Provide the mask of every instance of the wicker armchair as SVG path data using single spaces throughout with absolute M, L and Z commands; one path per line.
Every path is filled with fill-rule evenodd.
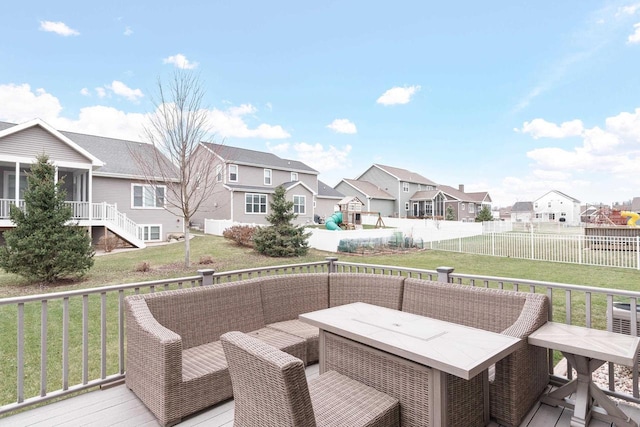
M 397 400 L 383 393 L 335 372 L 328 372 L 312 380 L 307 383 L 303 361 L 243 333 L 234 331 L 222 334 L 221 339 L 230 372 L 235 402 L 235 427 L 288 427 L 341 426 L 398 426 L 400 408 Z

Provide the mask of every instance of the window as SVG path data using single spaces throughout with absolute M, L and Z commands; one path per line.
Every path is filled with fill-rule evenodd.
M 405 202 L 405 211 L 409 211 L 409 202 Z
M 537 201 L 534 205 L 535 208 L 538 208 L 538 204 Z
M 293 208 L 294 213 L 301 215 L 304 215 L 306 212 L 305 205 L 306 207 L 306 196 L 298 196 L 294 195 L 293 198 L 294 205 Z
M 163 208 L 165 204 L 165 186 L 158 186 L 134 184 L 132 187 L 133 191 L 133 208 Z
M 469 207 L 468 212 L 470 213 L 474 213 L 475 211 L 474 204 L 470 203 L 469 202 Z
M 551 207 L 551 201 L 548 202 L 548 207 Z
M 549 216 L 549 220 L 555 220 L 555 213 L 550 213 Z
M 298 173 L 296 172 L 291 172 L 291 181 L 298 181 Z
M 238 166 L 236 165 L 230 165 L 228 166 L 229 174 L 229 181 L 232 182 L 237 182 L 238 180 Z
M 264 185 L 271 185 L 272 183 L 272 170 L 270 169 L 264 169 Z
M 403 192 L 409 192 L 409 183 L 407 182 L 403 182 Z
M 143 241 L 161 241 L 161 225 L 141 225 L 143 232 Z
M 266 213 L 267 203 L 267 198 L 266 194 L 261 194 L 247 193 L 245 196 L 245 213 L 264 214 Z
M 461 209 L 464 211 L 466 209 L 466 205 L 465 203 L 461 203 Z
M 222 165 L 217 165 L 215 171 L 216 178 L 216 182 L 221 182 L 222 180 Z

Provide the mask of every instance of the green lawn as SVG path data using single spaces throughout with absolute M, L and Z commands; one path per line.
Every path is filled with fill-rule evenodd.
M 183 268 L 183 242 L 117 253 L 96 257 L 94 266 L 82 281 L 48 286 L 30 285 L 18 276 L 0 273 L 0 297 L 49 292 L 195 275 L 200 268 L 212 268 L 219 272 L 264 266 L 320 261 L 329 256 L 335 256 L 344 261 L 435 270 L 439 266 L 453 266 L 458 273 L 498 276 L 632 290 L 639 290 L 640 271 L 634 270 L 554 263 L 426 250 L 396 254 L 361 256 L 327 253 L 311 250 L 307 256 L 299 258 L 276 259 L 263 257 L 250 249 L 238 247 L 221 237 L 197 236 L 191 242 L 193 264 L 191 268 Z M 16 323 L 15 306 L 0 308 L 0 328 L 2 335 L 0 350 L 0 405 L 14 402 L 16 389 Z M 39 394 L 40 340 L 40 303 L 25 305 L 25 398 Z M 61 331 L 62 303 L 50 302 L 48 308 L 48 328 L 47 363 L 48 391 L 61 388 Z M 80 322 L 82 311 L 81 303 L 78 299 L 70 301 L 70 385 L 81 382 L 82 333 Z M 100 369 L 99 351 L 100 335 L 100 298 L 90 297 L 89 316 L 90 379 L 99 377 Z M 118 347 L 117 332 L 117 299 L 115 293 L 107 300 L 108 336 L 108 374 L 118 373 L 117 358 Z M 554 318 L 564 321 L 564 293 L 554 295 Z M 573 314 L 577 321 L 584 316 L 584 296 L 576 296 L 573 302 Z M 136 266 L 143 262 L 150 262 L 151 270 L 147 272 L 136 272 Z M 206 256 L 213 257 L 213 264 L 198 265 L 199 258 Z M 600 310 L 607 301 L 594 297 L 594 309 Z M 595 316 L 594 322 L 602 323 L 602 316 Z

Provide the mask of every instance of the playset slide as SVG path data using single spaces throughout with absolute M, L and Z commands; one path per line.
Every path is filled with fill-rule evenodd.
M 621 211 L 620 214 L 623 217 L 629 217 L 628 222 L 627 220 L 627 225 L 631 227 L 636 227 L 639 225 L 635 223 L 639 220 L 640 220 L 640 214 L 634 212 L 628 211 Z
M 331 230 L 341 230 L 341 229 L 338 224 L 341 224 L 343 219 L 342 212 L 335 212 L 334 214 L 325 219 L 325 225 L 326 229 Z

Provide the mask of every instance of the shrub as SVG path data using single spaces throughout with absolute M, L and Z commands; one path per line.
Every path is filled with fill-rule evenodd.
M 245 225 L 237 225 L 228 228 L 223 231 L 223 237 L 234 241 L 240 246 L 253 247 L 253 237 L 257 227 Z
M 214 259 L 212 256 L 208 255 L 204 255 L 200 257 L 199 262 L 200 265 L 207 265 L 212 264 L 214 263 Z
M 120 246 L 120 240 L 115 234 L 109 233 L 99 238 L 98 247 L 102 248 L 107 253 L 112 251 Z
M 135 266 L 134 271 L 139 272 L 148 272 L 151 270 L 151 266 L 149 262 L 147 261 L 145 261 L 140 263 Z

